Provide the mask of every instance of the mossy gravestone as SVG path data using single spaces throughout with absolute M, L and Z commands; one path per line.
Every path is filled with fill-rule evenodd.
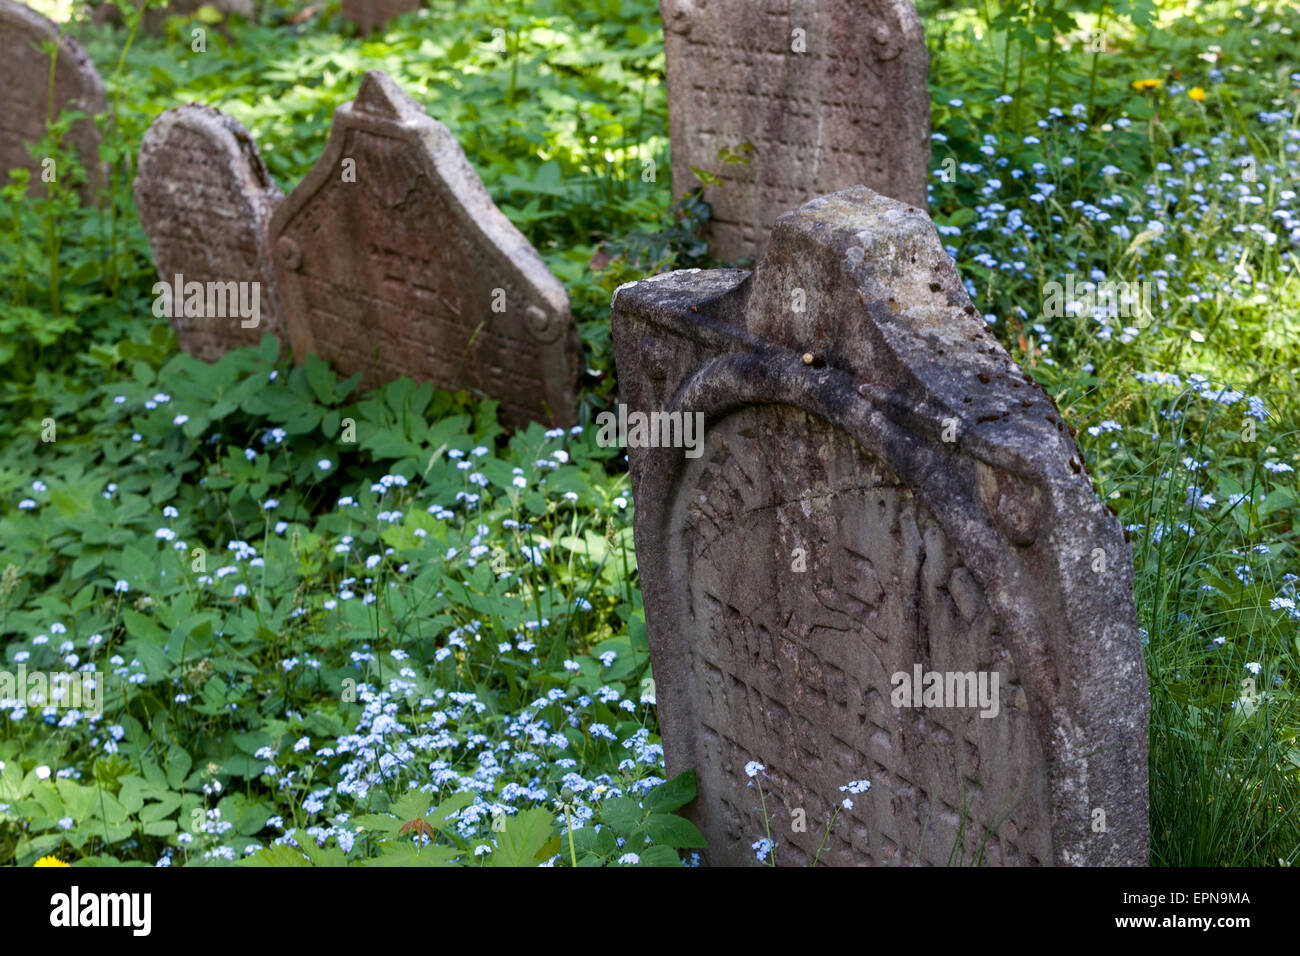
M 256 345 L 268 331 L 286 338 L 271 257 L 268 232 L 272 214 L 282 199 L 248 131 L 237 121 L 213 108 L 188 104 L 162 113 L 145 133 L 139 157 L 134 193 L 142 224 L 151 245 L 159 277 L 154 312 L 169 317 L 183 351 L 212 362 L 231 349 Z
M 295 359 L 314 353 L 345 374 L 363 373 L 363 388 L 406 376 L 447 388 L 472 387 L 500 402 L 502 417 L 512 427 L 534 421 L 565 426 L 574 422 L 580 347 L 566 292 L 525 238 L 497 208 L 449 130 L 431 118 L 384 73 L 366 73 L 355 100 L 338 108 L 325 154 L 274 214 L 271 229 L 276 268 Z
M 925 209 L 930 153 L 928 58 L 921 20 L 908 0 L 660 0 L 664 29 L 674 195 L 679 195 L 701 184 L 692 167 L 720 176 L 723 181 L 704 190 L 713 212 L 705 231 L 712 253 L 723 260 L 759 255 L 777 216 L 815 197 L 861 183 L 891 197 Z
M 645 437 L 629 448 L 637 552 L 668 773 L 696 769 L 699 795 L 689 811 L 707 838 L 710 864 L 753 864 L 768 813 L 778 864 L 811 863 L 849 780 L 872 783 L 836 821 L 820 860 L 826 864 L 1143 865 L 1147 862 L 1147 682 L 1135 613 L 1130 551 L 1117 520 L 1099 501 L 1069 430 L 1049 396 L 1014 363 L 986 329 L 925 213 L 859 186 L 812 201 L 779 219 L 757 270 L 678 271 L 620 287 L 612 305 L 616 360 L 626 415 L 702 416 L 704 439 L 694 451 Z
M 61 35 L 58 25 L 24 5 L 6 0 L 0 0 L 0 184 L 9 183 L 8 170 L 24 167 L 32 172 L 28 193 L 33 197 L 45 195 L 45 183 L 50 176 L 61 182 L 66 174 L 52 157 L 41 160 L 32 156 L 31 149 L 47 134 L 47 122 L 66 111 L 86 114 L 72 125 L 66 144 L 75 150 L 86 177 L 80 188 L 83 201 L 91 202 L 103 176 L 98 156 L 100 136 L 91 117 L 107 110 L 103 84 L 83 46 L 69 36 Z M 42 47 L 47 42 L 57 46 L 52 89 L 50 85 L 52 58 Z

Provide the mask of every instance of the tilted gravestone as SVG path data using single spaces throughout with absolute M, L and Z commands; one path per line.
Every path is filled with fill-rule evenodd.
M 757 270 L 678 271 L 623 286 L 614 294 L 613 332 L 635 505 L 635 539 L 668 774 L 696 769 L 699 795 L 689 811 L 707 838 L 710 864 L 753 863 L 767 808 L 779 863 L 810 863 L 849 781 L 872 782 L 837 819 L 820 861 L 832 864 L 1147 864 L 1147 680 L 1136 620 L 1129 546 L 1116 519 L 1097 498 L 1078 448 L 1051 399 L 989 335 L 925 213 L 859 186 L 814 200 L 779 219 Z M 752 760 L 767 769 L 751 779 L 745 769 Z
M 930 152 L 928 60 L 922 24 L 909 0 L 823 0 L 801 3 L 790 0 L 660 0 L 664 30 L 674 193 L 681 194 L 701 185 L 691 166 L 719 175 L 723 181 L 704 190 L 714 216 L 705 228 L 711 251 L 722 260 L 759 255 L 777 216 L 815 197 L 860 183 L 925 210 Z M 721 150 L 730 150 L 749 162 L 720 162 Z
M 151 245 L 160 282 L 167 287 L 165 307 L 183 351 L 212 362 L 231 349 L 257 344 L 268 331 L 286 338 L 269 243 L 270 219 L 284 196 L 270 176 L 250 134 L 238 121 L 211 107 L 188 105 L 164 111 L 149 128 L 142 142 L 134 188 L 140 218 Z
M 67 142 L 76 152 L 87 177 L 80 190 L 83 201 L 91 202 L 104 174 L 98 159 L 100 136 L 91 117 L 107 109 L 103 84 L 84 48 L 70 36 L 61 35 L 57 24 L 20 3 L 0 0 L 0 185 L 9 183 L 8 171 L 19 167 L 31 170 L 29 196 L 45 195 L 42 166 L 29 151 L 47 132 L 47 120 L 69 110 L 87 114 L 71 126 Z M 50 86 L 51 57 L 40 47 L 47 42 L 57 43 L 52 100 Z M 56 177 L 62 175 L 56 164 L 52 169 Z
M 422 0 L 342 0 L 341 12 L 344 17 L 357 24 L 359 32 L 364 36 L 398 16 L 420 9 Z
M 384 73 L 366 73 L 355 100 L 337 109 L 327 149 L 309 174 L 276 211 L 271 229 L 277 274 L 296 360 L 313 352 L 347 374 L 363 372 L 365 388 L 405 375 L 443 387 L 475 387 L 501 403 L 502 418 L 511 426 L 536 421 L 565 425 L 574 422 L 581 350 L 566 291 L 525 238 L 497 208 L 447 127 L 432 119 Z

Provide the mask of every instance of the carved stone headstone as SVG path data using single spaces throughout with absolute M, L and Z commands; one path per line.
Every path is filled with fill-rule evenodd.
M 357 24 L 360 33 L 364 36 L 398 16 L 420 9 L 422 0 L 342 0 L 341 11 L 343 16 Z
M 33 172 L 28 193 L 33 196 L 45 195 L 41 164 L 29 153 L 29 147 L 40 141 L 47 131 L 47 119 L 69 110 L 87 115 L 73 124 L 69 136 L 70 145 L 75 149 L 87 177 L 80 191 L 84 201 L 91 201 L 104 173 L 98 159 L 100 136 L 91 117 L 107 109 L 103 84 L 84 48 L 70 36 L 61 35 L 57 24 L 20 3 L 0 0 L 0 184 L 9 183 L 8 170 L 25 167 Z M 50 97 L 50 57 L 41 47 L 44 42 L 58 42 L 52 104 Z M 61 175 L 56 164 L 54 174 Z
M 191 16 L 203 6 L 211 6 L 224 17 L 235 14 L 252 21 L 256 16 L 256 10 L 252 0 L 173 0 L 165 9 L 151 8 L 145 10 L 142 25 L 143 29 L 152 34 L 158 34 L 163 31 L 167 18 L 174 16 Z M 110 23 L 116 25 L 122 25 L 122 18 L 119 10 L 114 4 L 106 2 L 96 7 L 92 18 L 96 24 Z
M 909 0 L 764 0 L 660 0 L 664 29 L 674 194 L 682 194 L 701 185 L 691 166 L 719 175 L 724 182 L 704 190 L 714 216 L 705 229 L 712 253 L 725 260 L 759 255 L 777 216 L 815 197 L 860 183 L 925 210 L 930 152 L 930 115 L 927 82 L 928 58 L 921 21 Z M 721 150 L 731 150 L 749 162 L 720 162 Z M 753 151 L 737 149 L 747 142 Z
M 752 864 L 765 827 L 757 788 L 761 784 L 781 865 L 810 863 L 849 781 L 870 780 L 872 787 L 839 815 L 820 861 L 827 864 L 1145 865 L 1147 861 L 1147 680 L 1136 620 L 1130 551 L 1116 518 L 1100 503 L 1073 438 L 1050 397 L 1015 364 L 984 327 L 925 213 L 859 186 L 812 201 L 779 219 L 757 270 L 678 271 L 623 286 L 614 294 L 612 334 L 627 427 L 637 553 L 668 774 L 696 769 L 699 795 L 689 810 L 707 838 L 710 864 Z M 642 428 L 633 447 L 634 414 L 700 414 L 704 438 L 693 448 L 665 447 L 663 427 Z M 804 833 L 791 829 L 798 810 L 807 816 Z M 750 761 L 766 768 L 750 779 Z
M 272 220 L 273 249 L 287 323 L 297 361 L 314 352 L 347 374 L 363 372 L 365 388 L 405 375 L 446 388 L 475 387 L 500 402 L 503 419 L 512 426 L 537 421 L 566 425 L 574 421 L 581 350 L 566 291 L 525 238 L 497 208 L 449 130 L 431 118 L 384 73 L 366 73 L 355 100 L 337 109 L 327 149 L 302 184 L 289 195 Z
M 238 121 L 211 107 L 188 105 L 164 111 L 149 128 L 142 142 L 134 190 L 141 221 L 152 248 L 160 281 L 175 287 L 180 276 L 180 294 L 171 294 L 169 315 L 183 351 L 212 362 L 231 349 L 256 345 L 268 331 L 287 339 L 274 274 L 269 239 L 270 219 L 284 195 L 272 180 L 250 134 Z M 184 290 L 194 282 L 203 286 L 202 308 L 185 307 L 199 302 Z M 209 309 L 208 290 L 215 292 Z

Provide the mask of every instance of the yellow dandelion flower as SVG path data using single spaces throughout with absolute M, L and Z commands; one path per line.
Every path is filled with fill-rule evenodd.
M 1189 88 L 1187 95 L 1195 101 L 1200 102 L 1204 101 L 1205 97 L 1205 92 L 1203 88 L 1198 87 Z
M 35 867 L 70 867 L 70 864 L 59 859 L 53 856 L 46 856 L 37 860 L 33 865 Z
M 1145 79 L 1134 81 L 1132 84 L 1133 88 L 1141 92 L 1159 89 L 1163 86 L 1163 79 Z

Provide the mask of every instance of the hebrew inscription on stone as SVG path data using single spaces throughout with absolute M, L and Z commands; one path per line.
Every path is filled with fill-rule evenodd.
M 67 174 L 54 162 L 46 167 L 31 151 L 47 133 L 48 121 L 67 111 L 86 114 L 72 125 L 66 145 L 73 147 L 86 176 L 80 189 L 83 201 L 91 202 L 104 174 L 98 159 L 100 136 L 91 117 L 107 110 L 103 84 L 83 46 L 69 36 L 61 34 L 58 25 L 24 5 L 10 0 L 0 0 L 0 184 L 9 182 L 8 171 L 17 168 L 30 169 L 29 196 L 45 195 L 44 175 L 48 169 L 57 178 Z M 47 42 L 57 43 L 52 99 L 50 87 L 51 56 L 41 48 Z
M 705 229 L 712 253 L 724 260 L 759 255 L 777 216 L 819 195 L 859 184 L 925 209 L 930 151 L 928 60 L 922 24 L 909 0 L 660 0 L 664 28 L 674 195 L 701 185 L 691 166 L 720 176 L 723 181 L 704 190 L 714 216 Z M 739 162 L 720 161 L 719 151 L 729 151 Z
M 373 71 L 365 76 L 355 100 L 337 110 L 327 150 L 305 180 L 277 210 L 271 224 L 276 266 L 295 357 L 313 352 L 347 374 L 362 372 L 364 388 L 406 375 L 445 388 L 475 388 L 501 403 L 502 418 L 512 426 L 534 421 L 564 425 L 574 423 L 580 348 L 566 292 L 526 239 L 497 208 L 450 132 L 430 117 L 385 74 Z
M 168 313 L 183 351 L 212 362 L 231 349 L 257 344 L 268 331 L 286 338 L 273 268 L 268 233 L 272 214 L 284 196 L 272 180 L 250 134 L 238 121 L 208 106 L 187 105 L 161 113 L 144 135 L 133 191 L 141 221 L 151 245 L 161 284 L 180 289 L 167 297 Z M 185 292 L 202 288 L 201 307 L 193 308 L 198 301 Z M 209 289 L 214 293 L 209 309 Z
M 709 864 L 754 864 L 754 844 L 770 831 L 779 865 L 1145 865 L 1147 861 L 1147 685 L 1134 605 L 1131 554 L 1119 524 L 1097 497 L 1075 442 L 1050 397 L 1015 364 L 985 328 L 925 213 L 857 186 L 810 202 L 779 219 L 756 270 L 678 271 L 620 287 L 611 310 L 620 386 L 628 412 L 704 414 L 703 452 L 690 458 L 681 447 L 629 447 L 636 545 L 668 773 L 696 770 L 699 796 L 687 810 L 707 837 Z M 872 786 L 843 806 L 846 784 L 864 779 Z

